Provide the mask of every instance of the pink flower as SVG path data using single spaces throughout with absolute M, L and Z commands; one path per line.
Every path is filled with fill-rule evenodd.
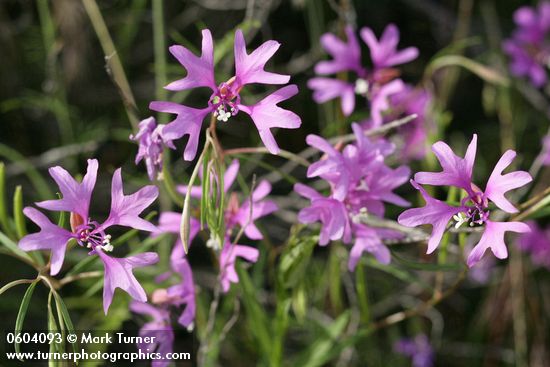
M 423 224 L 430 224 L 433 228 L 428 244 L 428 253 L 433 252 L 438 245 L 451 218 L 456 221 L 456 228 L 467 222 L 471 226 L 485 226 L 484 231 L 480 240 L 470 253 L 467 260 L 468 267 L 474 266 L 480 259 L 489 247 L 497 258 L 502 259 L 507 257 L 507 250 L 504 240 L 504 234 L 508 231 L 524 233 L 529 231 L 529 227 L 525 224 L 520 222 L 495 222 L 490 220 L 489 200 L 493 202 L 498 208 L 509 213 L 514 213 L 518 210 L 505 198 L 504 194 L 513 189 L 524 186 L 532 180 L 530 175 L 523 171 L 517 171 L 502 175 L 503 170 L 510 165 L 516 153 L 510 150 L 506 151 L 495 167 L 483 191 L 472 182 L 472 176 L 477 144 L 477 135 L 474 135 L 464 158 L 456 156 L 449 146 L 441 141 L 434 144 L 432 148 L 444 171 L 435 173 L 429 172 L 418 172 L 411 182 L 416 189 L 420 191 L 426 202 L 425 207 L 406 210 L 398 218 L 399 223 L 409 227 L 413 227 Z M 446 186 L 453 186 L 465 190 L 466 196 L 459 206 L 452 206 L 431 197 L 427 193 L 419 184 Z
M 392 67 L 411 61 L 417 57 L 418 51 L 414 46 L 398 51 L 397 46 L 399 42 L 399 31 L 395 25 L 391 24 L 386 27 L 380 40 L 377 40 L 370 28 L 364 28 L 360 31 L 362 39 L 369 47 L 373 67 L 369 70 L 362 65 L 360 45 L 351 26 L 347 26 L 345 30 L 347 42 L 342 41 L 333 34 L 327 33 L 321 37 L 321 46 L 331 55 L 332 60 L 318 62 L 315 67 L 315 72 L 320 75 L 334 74 L 346 71 L 355 73 L 355 78 L 347 81 L 325 77 L 316 77 L 308 80 L 308 87 L 314 91 L 313 98 L 317 103 L 323 103 L 336 98 L 340 98 L 342 111 L 345 116 L 350 116 L 354 111 L 356 94 L 367 98 L 371 103 L 371 117 L 377 124 L 381 123 L 381 112 L 387 108 L 388 98 L 391 94 L 398 93 L 403 87 L 403 83 L 400 79 L 392 80 L 399 75 L 398 71 Z
M 350 242 L 351 238 L 351 227 L 348 214 L 344 203 L 336 199 L 324 197 L 314 190 L 303 184 L 296 184 L 293 189 L 302 196 L 308 198 L 311 202 L 311 206 L 301 209 L 298 215 L 298 219 L 301 223 L 310 224 L 319 221 L 323 224 L 320 235 L 319 244 L 323 246 L 327 245 L 331 240 L 333 241 L 342 239 L 346 242 Z
M 309 135 L 306 140 L 308 144 L 324 153 L 323 157 L 308 168 L 307 177 L 318 177 L 329 183 L 331 193 L 327 198 L 304 184 L 296 184 L 293 189 L 300 195 L 310 200 L 311 205 L 301 210 L 298 215 L 298 220 L 302 223 L 309 224 L 321 221 L 319 244 L 323 246 L 332 241 L 341 240 L 345 243 L 355 242 L 350 253 L 348 268 L 353 271 L 364 251 L 373 254 L 378 261 L 387 265 L 391 259 L 390 253 L 382 240 L 397 238 L 401 236 L 393 231 L 371 228 L 361 223 L 361 216 L 367 214 L 382 218 L 385 211 L 384 203 L 390 203 L 401 206 L 409 206 L 408 202 L 392 191 L 408 180 L 410 173 L 409 167 L 403 166 L 393 169 L 384 164 L 385 157 L 393 153 L 395 146 L 381 139 L 372 143 L 364 134 L 358 124 L 352 124 L 356 139 L 355 144 L 349 144 L 339 151 L 323 138 L 315 135 Z
M 159 177 L 162 177 L 162 167 L 163 163 L 162 158 L 163 149 L 166 147 L 175 148 L 170 140 L 164 138 L 163 131 L 165 125 L 156 125 L 156 121 L 152 116 L 146 119 L 141 121 L 139 125 L 139 130 L 137 134 L 130 136 L 130 139 L 139 142 L 139 149 L 135 161 L 136 166 L 143 159 L 145 162 L 149 178 L 152 182 L 156 178 L 158 173 Z
M 385 29 L 379 41 L 376 37 L 371 29 L 367 27 L 361 29 L 360 33 L 363 40 L 369 47 L 371 59 L 376 69 L 380 69 L 407 63 L 417 58 L 418 54 L 418 49 L 415 47 L 410 47 L 398 51 L 397 46 L 399 42 L 400 36 L 398 28 L 393 24 L 389 24 Z
M 532 7 L 524 6 L 516 10 L 514 14 L 514 22 L 518 25 L 511 38 L 504 41 L 502 46 L 505 53 L 510 56 L 511 62 L 509 67 L 512 74 L 516 76 L 526 76 L 535 87 L 541 87 L 546 84 L 548 79 L 546 70 L 550 57 L 550 44 L 547 40 L 550 29 L 550 2 L 546 1 L 541 1 L 536 9 Z
M 287 100 L 298 92 L 296 85 L 289 85 L 278 90 L 253 105 L 246 105 L 242 103 L 240 94 L 243 87 L 248 84 L 285 84 L 289 82 L 290 76 L 264 71 L 265 65 L 278 49 L 281 44 L 271 40 L 264 43 L 250 54 L 247 53 L 243 33 L 239 29 L 235 34 L 234 52 L 235 60 L 235 76 L 217 86 L 214 78 L 213 43 L 211 34 L 209 30 L 202 30 L 202 55 L 198 57 L 184 47 L 176 45 L 168 49 L 187 71 L 186 77 L 168 84 L 165 88 L 174 91 L 178 91 L 201 87 L 211 88 L 212 93 L 206 108 L 197 109 L 170 102 L 151 102 L 150 108 L 156 111 L 177 114 L 176 119 L 167 125 L 164 130 L 164 137 L 169 140 L 176 140 L 187 134 L 189 138 L 184 154 L 184 160 L 192 160 L 196 155 L 200 131 L 203 121 L 207 114 L 213 113 L 217 120 L 226 122 L 240 111 L 250 115 L 266 148 L 274 155 L 280 151 L 270 129 L 278 127 L 292 129 L 298 128 L 301 123 L 300 118 L 294 113 L 279 107 L 278 103 Z
M 550 270 L 550 227 L 544 228 L 539 227 L 535 221 L 531 221 L 527 223 L 531 230 L 530 232 L 523 234 L 519 236 L 518 245 L 521 250 L 530 254 L 533 264 L 545 267 Z
M 427 336 L 423 334 L 418 334 L 413 339 L 407 338 L 397 341 L 394 345 L 394 350 L 398 353 L 411 358 L 413 367 L 432 367 L 434 364 L 434 351 Z
M 230 243 L 227 238 L 220 255 L 220 278 L 223 292 L 225 293 L 229 291 L 231 283 L 238 283 L 239 281 L 238 275 L 235 269 L 235 262 L 238 256 L 239 257 L 253 263 L 257 262 L 259 255 L 259 251 L 255 248 L 248 246 Z
M 168 309 L 156 307 L 149 304 L 133 300 L 130 304 L 130 310 L 135 313 L 149 316 L 153 320 L 144 324 L 139 331 L 139 336 L 145 340 L 149 340 L 149 343 L 142 342 L 137 345 L 139 350 L 144 353 L 159 353 L 164 359 L 157 359 L 152 361 L 151 367 L 166 367 L 170 365 L 171 361 L 167 356 L 173 351 L 174 333 L 170 320 L 170 314 Z
M 61 199 L 44 201 L 35 204 L 42 208 L 55 211 L 71 212 L 71 232 L 54 224 L 43 214 L 32 207 L 24 208 L 24 214 L 41 228 L 40 232 L 27 235 L 20 240 L 19 247 L 25 251 L 42 250 L 48 249 L 52 251 L 50 275 L 56 275 L 60 270 L 62 266 L 68 241 L 74 238 L 79 245 L 90 249 L 89 255 L 98 254 L 105 266 L 104 291 L 104 310 L 107 314 L 115 290 L 118 287 L 129 293 L 132 297 L 142 302 L 146 300 L 145 292 L 132 273 L 133 268 L 150 265 L 158 261 L 157 254 L 150 252 L 137 255 L 127 258 L 112 258 L 105 253 L 112 251 L 113 247 L 110 243 L 111 236 L 105 233 L 108 228 L 117 225 L 152 232 L 158 230 L 151 223 L 139 217 L 142 211 L 153 203 L 158 195 L 158 189 L 154 186 L 147 186 L 130 195 L 123 195 L 121 170 L 117 169 L 113 175 L 111 195 L 111 209 L 108 217 L 102 224 L 91 219 L 89 215 L 89 208 L 93 189 L 96 181 L 98 166 L 97 160 L 91 158 L 88 162 L 88 170 L 81 183 L 73 179 L 67 171 L 60 167 L 50 168 L 49 172 L 56 182 L 62 195 Z
M 156 304 L 160 307 L 168 308 L 170 306 L 180 307 L 186 305 L 179 317 L 178 322 L 183 326 L 190 330 L 194 327 L 195 312 L 196 308 L 195 295 L 195 288 L 193 278 L 192 270 L 185 254 L 179 235 L 178 235 L 170 256 L 171 271 L 160 275 L 156 278 L 157 282 L 163 281 L 169 278 L 174 273 L 178 274 L 182 281 L 166 289 L 157 289 L 153 294 L 152 302 Z M 161 214 L 159 221 L 159 231 L 154 234 L 169 233 L 179 234 L 179 228 L 181 221 L 181 213 L 173 212 L 165 212 Z M 200 222 L 191 216 L 190 244 L 196 236 L 200 229 Z

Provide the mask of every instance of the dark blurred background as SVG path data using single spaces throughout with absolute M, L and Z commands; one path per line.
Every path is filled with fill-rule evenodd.
M 25 205 L 54 194 L 56 188 L 45 170 L 52 165 L 61 165 L 73 173 L 84 172 L 87 157 L 94 157 L 100 160 L 100 173 L 91 210 L 102 218 L 107 215 L 110 172 L 122 165 L 127 193 L 147 182 L 144 166 L 133 164 L 137 146 L 127 138 L 132 132 L 119 91 L 109 75 L 102 49 L 83 3 L 76 0 L 2 0 L 0 4 L 0 160 L 6 163 L 8 201 L 16 185 L 22 185 Z M 270 63 L 270 70 L 292 74 L 291 81 L 299 86 L 300 94 L 284 104 L 303 118 L 302 129 L 278 131 L 277 142 L 284 149 L 297 153 L 306 147 L 305 138 L 308 133 L 334 134 L 333 112 L 313 102 L 305 82 L 314 75 L 312 66 L 325 55 L 319 45 L 319 37 L 326 32 L 341 34 L 343 24 L 352 23 L 358 28 L 369 25 L 378 36 L 388 23 L 395 23 L 401 31 L 400 47 L 415 46 L 420 50 L 419 58 L 403 67 L 403 79 L 412 84 L 423 82 L 425 68 L 439 51 L 452 49 L 506 74 L 506 62 L 499 49 L 501 40 L 513 30 L 512 13 L 519 6 L 537 2 L 486 0 L 378 0 L 374 1 L 328 0 L 209 0 L 181 1 L 172 0 L 163 2 L 166 45 L 182 44 L 196 51 L 200 42 L 200 29 L 210 28 L 217 45 L 230 45 L 217 67 L 217 81 L 226 80 L 233 71 L 232 38 L 235 27 L 246 23 L 246 37 L 249 51 L 270 38 L 283 44 Z M 474 131 L 480 135 L 476 175 L 485 180 L 492 166 L 500 156 L 499 106 L 506 103 L 513 112 L 512 133 L 524 167 L 540 152 L 540 140 L 548 125 L 548 101 L 543 99 L 538 105 L 516 89 L 511 89 L 507 100 L 502 100 L 497 90 L 472 74 L 458 69 L 450 69 L 431 77 L 438 111 L 434 116 L 442 134 L 454 146 L 464 146 Z M 452 304 L 444 304 L 439 312 L 445 315 L 445 338 L 438 355 L 437 366 L 490 366 L 513 365 L 510 349 L 510 314 L 504 306 L 503 289 L 467 288 Z M 140 119 L 150 116 L 147 104 L 162 95 L 155 72 L 155 49 L 151 3 L 145 0 L 125 1 L 97 0 L 99 8 L 114 42 L 135 98 Z M 225 147 L 257 146 L 259 139 L 249 120 L 240 117 L 220 127 L 220 138 Z M 2 297 L 0 304 L 0 330 L 11 330 L 24 288 L 15 288 Z M 34 277 L 34 271 L 0 254 L 0 285 L 15 279 Z M 548 363 L 548 327 L 529 333 L 531 341 Z M 182 183 L 191 166 L 179 160 L 182 144 L 173 155 L 175 178 Z M 26 322 L 39 328 L 44 323 L 43 306 L 38 301 L 30 309 Z M 180 78 L 184 71 L 165 49 L 168 82 Z M 84 286 L 63 289 L 71 304 L 77 311 Z M 191 95 L 184 93 L 168 97 L 194 106 L 204 100 L 199 92 Z M 548 303 L 549 284 L 546 278 L 534 291 Z M 239 365 L 230 358 L 238 355 L 237 349 L 231 349 L 221 359 L 224 365 Z M 383 366 L 386 360 L 379 351 L 366 365 Z M 282 182 L 273 189 L 276 194 L 285 195 L 291 190 L 290 184 Z M 103 328 L 118 328 L 129 315 L 124 315 L 118 323 L 98 321 Z M 38 286 L 35 300 L 45 300 L 48 294 Z M 389 350 L 386 341 L 382 339 L 373 342 L 377 348 Z M 309 340 L 298 330 L 288 340 Z M 374 272 L 372 280 L 384 283 L 383 274 Z M 274 236 L 284 239 L 287 233 L 276 228 Z M 124 327 L 135 331 L 136 323 L 127 321 Z M 266 157 L 274 165 L 281 164 L 281 159 Z M 532 307 L 550 307 L 544 301 Z M 74 319 L 87 317 L 76 312 Z M 253 360 L 240 356 L 245 364 Z M 97 292 L 90 302 L 98 302 Z

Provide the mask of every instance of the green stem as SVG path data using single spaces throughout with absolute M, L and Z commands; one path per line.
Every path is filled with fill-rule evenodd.
M 157 100 L 167 100 L 167 91 L 163 88 L 167 83 L 166 51 L 165 38 L 164 16 L 163 7 L 163 0 L 153 0 L 152 3 L 153 25 L 154 57 L 155 61 L 154 66 L 155 74 L 156 96 Z M 164 123 L 167 121 L 167 114 L 161 114 L 159 118 L 159 122 Z
M 137 131 L 139 119 L 139 115 L 135 100 L 121 62 L 100 10 L 95 0 L 83 0 L 83 4 L 91 22 L 105 55 L 107 69 L 115 84 L 118 87 L 126 109 L 127 116 L 134 131 Z

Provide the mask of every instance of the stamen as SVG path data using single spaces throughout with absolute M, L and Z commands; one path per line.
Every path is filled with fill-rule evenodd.
M 369 87 L 369 83 L 364 79 L 357 79 L 356 83 L 355 84 L 355 93 L 361 95 L 365 95 L 368 91 Z
M 467 217 L 463 217 L 463 215 L 461 212 L 456 215 L 453 216 L 453 218 L 456 222 L 455 227 L 454 225 L 455 229 L 457 229 L 463 224 L 468 221 L 468 219 Z M 471 226 L 471 223 L 470 224 Z

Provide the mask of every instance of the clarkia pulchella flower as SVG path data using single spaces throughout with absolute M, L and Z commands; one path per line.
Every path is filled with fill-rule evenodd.
M 173 249 L 170 258 L 171 271 L 158 277 L 157 282 L 168 278 L 174 273 L 179 275 L 180 282 L 165 289 L 160 287 L 154 291 L 151 297 L 151 304 L 138 301 L 133 301 L 130 305 L 130 310 L 136 313 L 149 316 L 152 320 L 144 324 L 138 334 L 143 337 L 150 337 L 151 343 L 138 344 L 138 348 L 145 353 L 157 352 L 167 360 L 156 360 L 152 362 L 152 367 L 164 367 L 170 365 L 169 353 L 173 352 L 174 334 L 171 318 L 171 310 L 177 310 L 184 306 L 177 320 L 180 325 L 191 331 L 194 327 L 196 305 L 195 298 L 195 289 L 191 267 L 186 258 L 181 244 L 176 244 Z
M 327 75 L 339 73 L 345 71 L 353 73 L 357 78 L 348 81 L 322 76 L 309 79 L 308 86 L 314 91 L 313 98 L 318 103 L 323 103 L 336 98 L 340 98 L 342 110 L 345 116 L 351 115 L 355 108 L 356 95 L 367 98 L 371 103 L 371 117 L 378 126 L 382 123 L 382 112 L 388 108 L 388 97 L 404 89 L 404 83 L 399 79 L 395 79 L 400 72 L 393 67 L 414 60 L 418 54 L 418 50 L 414 47 L 409 47 L 403 50 L 396 50 L 399 42 L 399 31 L 395 25 L 391 24 L 386 27 L 379 41 L 375 36 L 373 31 L 367 27 L 361 29 L 360 35 L 369 48 L 372 67 L 368 68 L 363 65 L 361 58 L 361 49 L 353 27 L 347 26 L 345 30 L 347 43 L 330 33 L 324 34 L 321 38 L 321 45 L 331 56 L 333 60 L 321 61 L 315 65 L 315 72 L 319 75 Z
M 167 147 L 175 149 L 172 141 L 164 138 L 163 131 L 165 125 L 157 125 L 156 120 L 152 117 L 142 120 L 139 124 L 139 131 L 135 135 L 131 135 L 130 139 L 138 142 L 139 148 L 135 160 L 136 165 L 142 160 L 144 160 L 149 178 L 152 181 L 156 179 L 162 179 L 162 168 L 163 164 L 162 157 L 164 148 Z
M 62 198 L 57 200 L 49 200 L 36 203 L 38 207 L 53 211 L 70 212 L 71 231 L 54 224 L 43 214 L 35 208 L 29 207 L 24 208 L 24 214 L 41 228 L 40 232 L 27 235 L 20 240 L 19 247 L 25 251 L 42 250 L 51 250 L 50 275 L 57 275 L 62 267 L 68 242 L 74 240 L 81 246 L 89 249 L 89 255 L 98 255 L 103 262 L 105 271 L 103 297 L 103 306 L 106 314 L 111 303 L 116 288 L 121 288 L 135 299 L 145 302 L 147 298 L 145 292 L 133 274 L 132 269 L 153 264 L 158 261 L 158 254 L 151 252 L 144 253 L 124 258 L 115 258 L 106 254 L 113 250 L 110 235 L 105 232 L 112 226 L 122 226 L 152 232 L 156 231 L 156 226 L 139 217 L 140 213 L 154 202 L 158 195 L 158 189 L 154 186 L 147 186 L 130 195 L 124 195 L 120 168 L 113 173 L 111 193 L 111 208 L 108 218 L 101 224 L 90 217 L 89 210 L 92 194 L 96 181 L 98 166 L 97 160 L 90 158 L 86 174 L 81 182 L 76 181 L 68 172 L 59 166 L 50 168 L 49 172 L 58 185 Z
M 413 227 L 424 224 L 430 224 L 433 228 L 428 244 L 427 253 L 431 253 L 436 249 L 440 242 L 449 222 L 454 219 L 456 229 L 462 225 L 477 226 L 483 226 L 484 230 L 480 240 L 470 253 L 467 260 L 468 267 L 474 266 L 481 258 L 489 247 L 497 258 L 502 259 L 507 257 L 507 250 L 504 240 L 504 234 L 508 231 L 523 233 L 529 231 L 529 227 L 525 223 L 519 222 L 497 222 L 490 219 L 491 209 L 490 202 L 494 203 L 498 208 L 508 213 L 515 213 L 519 210 L 503 195 L 509 191 L 524 186 L 532 180 L 530 175 L 523 171 L 516 171 L 502 175 L 502 173 L 512 162 L 517 154 L 511 150 L 506 151 L 496 165 L 488 180 L 485 190 L 481 189 L 473 183 L 472 177 L 477 145 L 477 135 L 474 135 L 464 158 L 458 157 L 446 143 L 440 141 L 431 146 L 443 169 L 443 172 L 420 172 L 416 173 L 411 183 L 422 195 L 427 204 L 423 208 L 408 209 L 399 216 L 398 221 L 402 225 Z M 465 196 L 458 206 L 452 206 L 444 202 L 431 197 L 420 184 L 443 186 L 453 186 L 464 191 Z
M 530 232 L 521 235 L 518 240 L 518 245 L 521 250 L 531 255 L 531 261 L 536 265 L 545 267 L 550 270 L 550 227 L 544 228 L 539 227 L 536 222 L 532 221 L 527 222 L 531 230 Z
M 504 51 L 511 58 L 510 69 L 511 73 L 517 76 L 526 76 L 535 87 L 541 87 L 545 85 L 548 79 L 547 72 L 548 65 L 550 62 L 550 43 L 547 38 L 550 34 L 550 2 L 546 1 L 541 1 L 536 8 L 525 6 L 517 9 L 514 14 L 514 21 L 517 27 L 513 33 L 511 38 L 504 41 L 503 46 Z
M 407 161 L 414 159 L 418 160 L 425 157 L 427 149 L 426 141 L 427 141 L 428 132 L 434 130 L 435 126 L 434 122 L 429 115 L 432 97 L 431 93 L 427 90 L 419 87 L 415 88 L 410 85 L 406 84 L 400 91 L 389 96 L 387 109 L 383 111 L 378 115 L 382 116 L 381 124 L 387 123 L 413 114 L 417 116 L 411 121 L 397 129 L 397 133 L 392 136 L 392 140 L 398 148 L 398 154 L 402 160 Z M 366 130 L 381 126 L 374 122 L 371 117 L 365 121 L 361 122 L 361 126 Z
M 170 313 L 169 309 L 162 307 L 156 307 L 148 303 L 133 301 L 130 305 L 130 310 L 135 313 L 150 317 L 152 320 L 144 324 L 139 331 L 139 336 L 146 340 L 151 341 L 148 343 L 144 342 L 140 342 L 136 345 L 140 351 L 144 353 L 157 353 L 164 358 L 151 361 L 151 367 L 168 367 L 171 363 L 171 359 L 168 358 L 168 355 L 173 352 L 174 332 L 171 323 Z
M 419 334 L 411 339 L 407 338 L 397 341 L 394 345 L 394 350 L 398 353 L 411 358 L 412 364 L 413 367 L 432 367 L 434 364 L 434 351 L 427 336 L 423 334 Z
M 390 203 L 401 206 L 409 206 L 408 202 L 392 191 L 408 180 L 410 173 L 409 167 L 403 166 L 393 169 L 387 166 L 384 161 L 386 157 L 394 152 L 395 146 L 382 139 L 371 143 L 357 123 L 352 125 L 356 140 L 355 144 L 349 144 L 339 151 L 323 138 L 315 135 L 309 135 L 306 140 L 308 144 L 324 153 L 324 157 L 310 166 L 307 173 L 308 177 L 319 177 L 330 185 L 331 193 L 327 198 L 304 184 L 295 184 L 294 191 L 311 201 L 311 205 L 301 210 L 298 216 L 299 221 L 307 224 L 320 221 L 322 225 L 319 241 L 319 245 L 327 245 L 330 241 L 341 240 L 345 243 L 354 242 L 348 265 L 350 270 L 354 270 L 363 252 L 372 253 L 379 262 L 387 264 L 391 259 L 389 251 L 383 243 L 384 239 L 400 238 L 400 234 L 393 231 L 380 228 L 372 228 L 361 222 L 361 217 L 367 214 L 380 218 L 384 217 L 385 210 L 384 203 Z
M 165 88 L 174 91 L 181 91 L 194 88 L 205 87 L 210 89 L 212 93 L 207 102 L 207 107 L 201 108 L 194 108 L 171 102 L 154 101 L 150 103 L 150 108 L 155 111 L 176 114 L 176 118 L 164 128 L 163 134 L 166 139 L 175 140 L 185 135 L 189 137 L 184 153 L 184 160 L 193 160 L 197 151 L 200 132 L 203 120 L 208 114 L 213 113 L 218 121 L 226 122 L 241 111 L 249 115 L 252 119 L 266 148 L 274 155 L 280 151 L 271 131 L 272 128 L 280 128 L 295 129 L 301 125 L 301 118 L 294 113 L 278 106 L 280 102 L 287 100 L 298 92 L 296 85 L 289 85 L 279 89 L 256 103 L 251 105 L 244 104 L 241 98 L 241 89 L 250 84 L 269 84 L 280 85 L 289 83 L 290 76 L 265 71 L 264 67 L 280 46 L 278 42 L 271 40 L 264 43 L 250 54 L 247 53 L 243 33 L 239 29 L 235 34 L 234 50 L 235 64 L 235 75 L 222 83 L 217 84 L 214 77 L 214 47 L 211 33 L 207 29 L 202 31 L 202 53 L 199 58 L 183 46 L 175 45 L 170 47 L 170 51 L 186 70 L 187 74 L 184 78 L 168 84 Z

